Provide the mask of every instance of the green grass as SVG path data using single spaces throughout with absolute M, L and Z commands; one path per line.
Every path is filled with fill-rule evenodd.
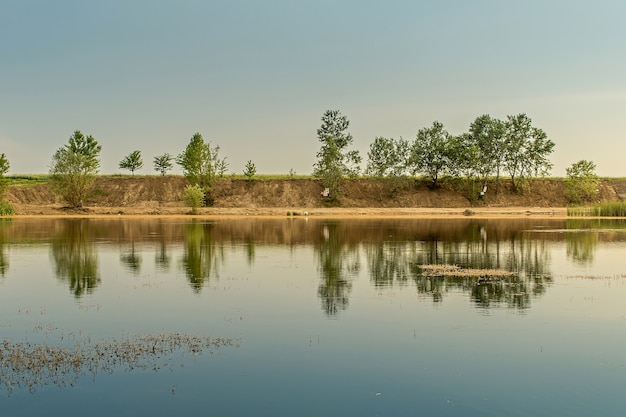
M 9 182 L 10 185 L 27 185 L 32 184 L 45 183 L 49 182 L 50 178 L 49 174 L 22 174 L 20 175 L 10 175 L 5 177 Z
M 567 207 L 567 216 L 586 217 L 626 217 L 626 202 L 609 202 L 605 203 L 601 203 L 590 206 Z

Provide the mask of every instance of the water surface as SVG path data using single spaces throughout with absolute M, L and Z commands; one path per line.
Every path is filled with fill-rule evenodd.
M 0 222 L 0 339 L 4 340 L 0 398 L 0 415 L 170 415 L 183 412 L 189 415 L 391 415 L 622 415 L 624 409 L 626 318 L 626 223 L 618 221 L 515 220 L 291 219 L 128 220 L 65 219 L 51 220 L 18 219 Z M 144 349 L 157 336 L 231 341 L 227 346 L 206 345 L 192 352 L 186 344 L 166 351 L 151 348 L 135 362 L 118 361 L 98 369 L 75 368 L 62 380 L 17 372 L 5 358 L 14 346 L 52 347 L 89 356 L 106 344 Z M 455 265 L 470 273 L 463 276 L 428 276 L 423 265 Z M 509 271 L 511 276 L 470 275 L 473 270 Z

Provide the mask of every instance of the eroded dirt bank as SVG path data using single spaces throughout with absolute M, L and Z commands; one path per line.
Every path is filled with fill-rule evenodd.
M 512 192 L 507 181 L 501 185 L 499 194 L 495 192 L 495 185 L 490 184 L 485 200 L 470 199 L 460 186 L 445 185 L 435 191 L 429 189 L 426 182 L 416 181 L 397 191 L 392 191 L 388 182 L 369 179 L 346 180 L 340 197 L 341 207 L 327 207 L 321 195 L 322 187 L 319 181 L 311 179 L 260 180 L 250 182 L 237 179 L 222 178 L 218 180 L 214 190 L 215 206 L 198 210 L 200 215 L 241 216 L 249 215 L 266 216 L 297 214 L 338 216 L 366 215 L 389 216 L 403 215 L 434 216 L 460 216 L 469 214 L 495 216 L 515 216 L 538 215 L 564 216 L 566 203 L 564 181 L 550 179 L 533 181 L 527 192 L 521 194 Z M 182 194 L 187 182 L 183 176 L 103 176 L 96 179 L 94 190 L 84 208 L 79 210 L 65 208 L 62 202 L 52 192 L 48 184 L 23 185 L 11 185 L 5 199 L 13 205 L 16 215 L 78 216 L 93 215 L 186 215 L 190 210 L 182 203 Z M 613 182 L 605 181 L 601 183 L 599 200 L 604 201 L 620 201 Z

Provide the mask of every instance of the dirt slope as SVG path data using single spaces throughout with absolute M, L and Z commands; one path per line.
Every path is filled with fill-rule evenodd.
M 13 206 L 17 215 L 94 214 L 183 214 L 189 212 L 182 202 L 182 194 L 187 182 L 183 176 L 106 176 L 97 178 L 93 193 L 83 210 L 69 210 L 63 207 L 63 202 L 55 197 L 48 184 L 24 185 L 14 185 L 9 187 L 6 198 Z M 369 179 L 346 180 L 339 198 L 341 209 L 348 209 L 471 208 L 470 209 L 516 207 L 543 208 L 561 208 L 567 206 L 563 181 L 550 179 L 533 181 L 527 192 L 520 194 L 512 192 L 508 183 L 504 182 L 496 195 L 494 184 L 490 184 L 485 200 L 470 201 L 461 186 L 445 185 L 435 191 L 428 189 L 426 182 L 416 181 L 395 192 L 391 191 L 388 182 Z M 322 187 L 318 180 L 309 179 L 259 180 L 250 183 L 244 180 L 224 178 L 218 180 L 214 191 L 215 207 L 203 209 L 203 213 L 237 213 L 242 210 L 250 214 L 262 212 L 286 214 L 286 210 L 301 211 L 326 208 L 325 203 L 321 195 Z M 619 196 L 611 182 L 602 182 L 600 189 L 600 201 L 618 201 Z

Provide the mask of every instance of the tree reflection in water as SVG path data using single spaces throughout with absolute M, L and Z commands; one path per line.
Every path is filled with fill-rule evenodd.
M 9 240 L 7 233 L 7 229 L 10 227 L 12 219 L 0 219 L 0 276 L 4 277 L 8 269 L 9 265 L 8 256 L 6 255 L 5 248 L 6 244 Z
M 594 231 L 590 231 L 583 233 L 573 231 L 565 233 L 566 245 L 566 251 L 567 257 L 571 259 L 578 264 L 582 266 L 590 265 L 593 261 L 595 256 L 595 251 L 598 244 L 598 233 Z
M 213 275 L 219 278 L 219 271 L 218 266 L 224 262 L 225 257 L 224 250 L 224 246 L 216 244 L 214 237 L 214 223 L 201 223 L 194 220 L 191 223 L 184 225 L 184 251 L 182 259 L 182 263 L 183 269 L 194 291 L 199 292 L 202 288 L 205 282 Z
M 323 309 L 328 316 L 335 316 L 339 311 L 347 309 L 349 301 L 348 295 L 352 287 L 350 279 L 360 271 L 360 264 L 358 246 L 345 240 L 339 230 L 338 224 L 334 222 L 328 222 L 322 226 L 321 231 L 322 236 L 317 242 L 314 247 L 318 262 L 318 270 L 320 274 L 321 282 L 318 288 L 318 295 L 321 300 Z
M 405 285 L 411 277 L 415 283 L 418 293 L 432 297 L 433 302 L 442 302 L 446 292 L 455 288 L 471 294 L 471 298 L 478 306 L 487 307 L 496 304 L 503 304 L 511 308 L 524 309 L 530 306 L 531 297 L 545 293 L 545 287 L 553 281 L 549 268 L 550 260 L 547 244 L 544 240 L 530 239 L 521 231 L 506 234 L 490 236 L 483 226 L 470 223 L 466 229 L 457 231 L 454 239 L 448 239 L 437 232 L 430 235 L 417 234 L 415 238 L 423 240 L 410 241 L 405 238 L 400 241 L 388 241 L 366 245 L 365 251 L 370 269 L 370 278 L 376 287 L 387 287 L 395 285 Z M 494 279 L 478 276 L 473 277 L 448 275 L 437 276 L 425 275 L 419 266 L 432 264 L 441 265 L 454 265 L 471 270 L 503 270 L 516 273 L 511 277 L 500 277 Z M 403 233 L 399 230 L 387 231 L 391 237 Z
M 132 240 L 130 249 L 120 255 L 120 260 L 127 268 L 131 273 L 138 276 L 140 272 L 142 259 L 136 251 L 135 248 L 135 242 Z
M 348 307 L 354 277 L 361 273 L 361 262 L 365 262 L 370 281 L 376 288 L 415 285 L 419 294 L 440 303 L 453 288 L 469 294 L 474 303 L 483 307 L 502 305 L 518 309 L 528 308 L 533 296 L 542 295 L 552 280 L 550 252 L 556 243 L 565 243 L 568 257 L 584 265 L 593 263 L 597 246 L 605 242 L 623 242 L 626 238 L 626 222 L 545 220 L 525 219 L 506 221 L 483 219 L 363 219 L 335 220 L 311 219 L 260 219 L 177 222 L 160 219 L 148 220 L 87 220 L 69 219 L 40 222 L 26 222 L 0 223 L 0 275 L 8 269 L 7 246 L 13 242 L 30 241 L 28 236 L 52 236 L 51 253 L 57 277 L 67 282 L 77 298 L 96 287 L 100 281 L 95 240 L 120 242 L 120 259 L 132 273 L 143 273 L 141 253 L 148 241 L 157 245 L 154 257 L 156 269 L 168 270 L 172 259 L 179 257 L 179 268 L 195 291 L 199 292 L 211 277 L 217 277 L 225 265 L 225 252 L 243 248 L 246 260 L 252 271 L 258 249 L 270 245 L 293 249 L 302 245 L 313 248 L 319 282 L 317 292 L 324 311 L 332 317 Z M 421 265 L 456 265 L 464 269 L 495 269 L 514 272 L 516 276 L 490 280 L 479 280 L 480 277 L 424 276 Z
M 99 273 L 97 251 L 94 244 L 94 237 L 95 231 L 92 223 L 85 219 L 68 219 L 57 222 L 51 245 L 51 254 L 55 264 L 55 272 L 58 279 L 68 282 L 71 291 L 78 298 L 96 288 L 101 280 Z

